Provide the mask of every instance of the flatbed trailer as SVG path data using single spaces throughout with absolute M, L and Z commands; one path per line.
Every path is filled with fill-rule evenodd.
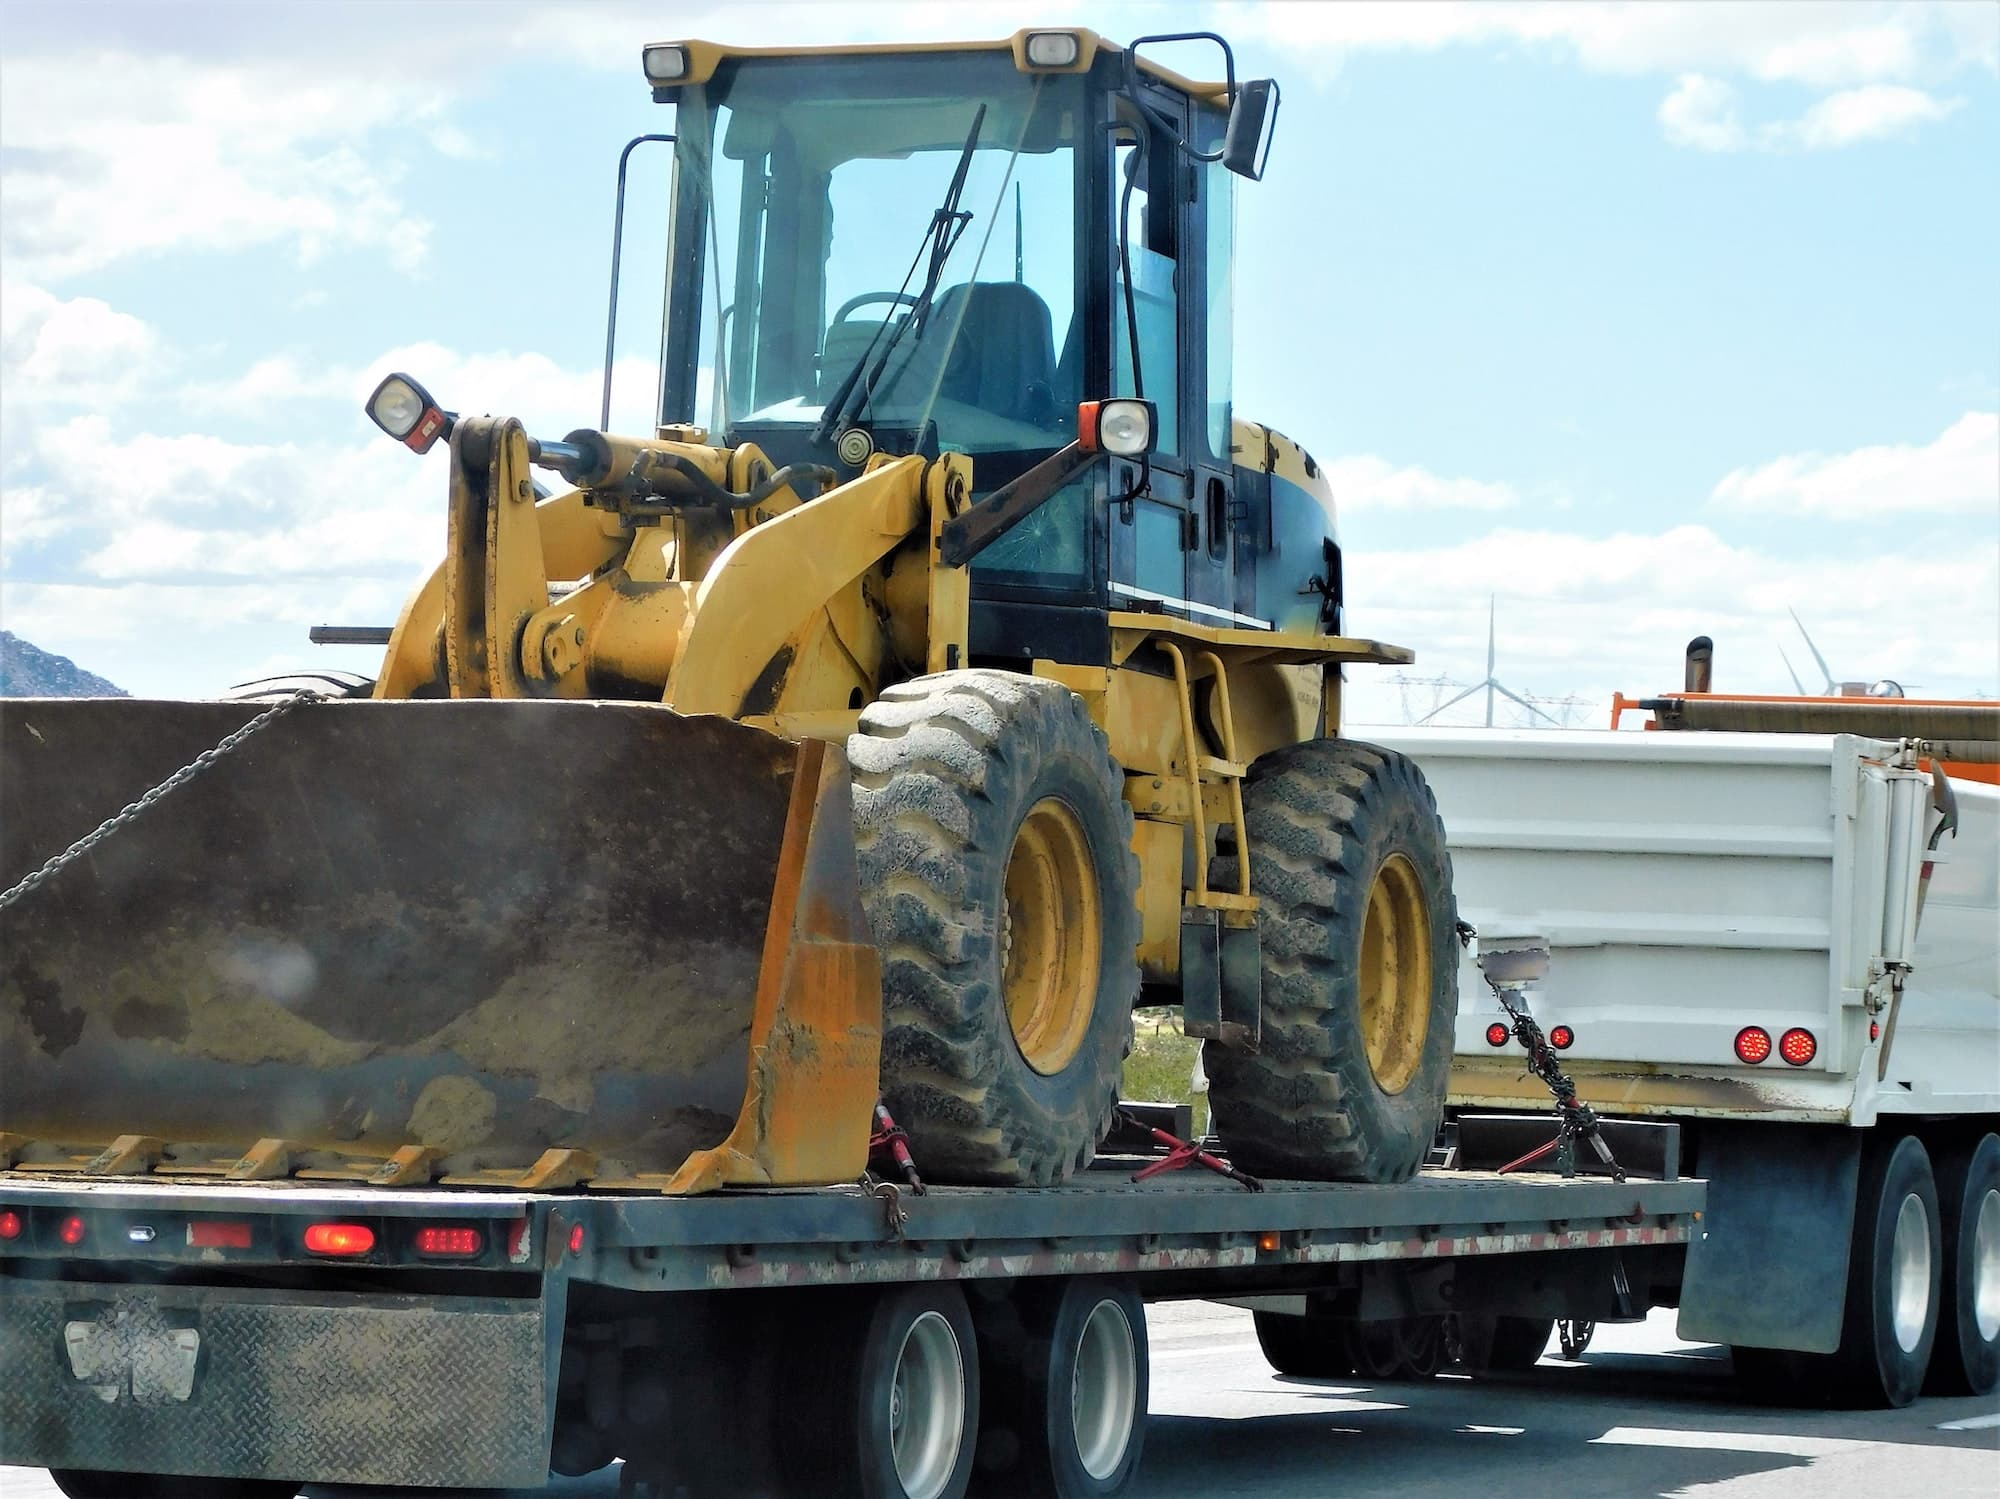
M 1406 1325 L 1449 1312 L 1628 1316 L 1674 1277 L 1701 1215 L 1703 1183 L 1677 1177 L 1675 1127 L 1651 1126 L 1658 1179 L 1568 1178 L 1432 1166 L 1402 1186 L 1267 1182 L 1260 1191 L 1196 1169 L 1131 1180 L 1147 1157 L 1108 1157 L 1064 1187 L 1033 1191 L 862 1182 L 828 1188 L 723 1192 L 704 1197 L 374 1188 L 290 1180 L 254 1184 L 0 1175 L 0 1464 L 50 1467 L 77 1493 L 147 1494 L 138 1475 L 209 1474 L 215 1497 L 290 1494 L 302 1482 L 523 1487 L 625 1458 L 629 1491 L 943 1496 L 960 1492 L 1118 1494 L 1132 1485 L 1143 1445 L 1146 1375 L 1144 1301 L 1212 1297 L 1260 1306 L 1260 1330 L 1294 1329 L 1280 1361 L 1349 1325 Z

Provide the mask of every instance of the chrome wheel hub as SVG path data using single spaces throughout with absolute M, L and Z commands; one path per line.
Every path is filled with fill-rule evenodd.
M 1091 1479 L 1105 1480 L 1114 1474 L 1125 1457 L 1137 1417 L 1138 1381 L 1136 1339 L 1123 1307 L 1113 1300 L 1099 1301 L 1086 1321 L 1077 1347 L 1071 1405 L 1073 1431 L 1081 1464 Z
M 1914 1192 L 1905 1196 L 1897 1215 L 1890 1257 L 1890 1306 L 1893 1330 L 1897 1343 L 1904 1353 L 1916 1352 L 1929 1316 L 1932 1249 L 1928 1218 L 1920 1198 Z

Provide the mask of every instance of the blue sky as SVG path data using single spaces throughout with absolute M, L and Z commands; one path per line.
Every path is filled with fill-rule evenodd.
M 1498 595 L 1501 679 L 1597 723 L 1609 692 L 1672 686 L 1689 635 L 1717 637 L 1719 686 L 1775 690 L 1811 666 L 1786 614 L 1796 609 L 1840 677 L 1893 676 L 1943 694 L 2000 690 L 2000 5 L 1942 4 L 1001 6 L 345 5 L 46 5 L 4 0 L 0 43 L 0 624 L 140 693 L 197 695 L 290 664 L 370 666 L 370 653 L 308 647 L 309 623 L 386 623 L 443 545 L 442 459 L 415 460 L 366 425 L 359 400 L 384 368 L 408 367 L 454 405 L 512 412 L 550 434 L 595 421 L 613 164 L 627 137 L 670 125 L 639 77 L 639 44 L 686 34 L 742 41 L 1005 35 L 1024 23 L 1087 21 L 1111 36 L 1211 26 L 1233 37 L 1243 71 L 1279 76 L 1285 95 L 1268 177 L 1239 195 L 1238 410 L 1294 435 L 1330 467 L 1341 503 L 1353 629 L 1417 647 L 1416 678 L 1483 676 L 1487 595 Z M 618 410 L 645 412 L 658 311 L 635 292 L 622 325 Z M 1429 706 L 1438 689 L 1392 685 L 1381 671 L 1354 673 L 1358 715 L 1389 720 Z M 641 183 L 626 253 L 635 289 L 661 230 Z

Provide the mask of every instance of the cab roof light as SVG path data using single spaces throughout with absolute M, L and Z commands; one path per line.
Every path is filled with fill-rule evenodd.
M 308 1251 L 319 1255 L 348 1257 L 366 1254 L 374 1248 L 375 1235 L 372 1229 L 364 1225 L 334 1222 L 322 1222 L 308 1226 L 304 1235 L 304 1245 Z
M 1057 69 L 1073 67 L 1079 62 L 1082 52 L 1080 35 L 1072 31 L 1030 31 L 1025 38 L 1024 55 L 1029 66 L 1035 68 Z
M 1779 1054 L 1784 1062 L 1795 1067 L 1805 1066 L 1814 1059 L 1817 1049 L 1816 1039 L 1810 1031 L 1803 1028 L 1792 1028 L 1783 1033 L 1778 1045 Z
M 1744 1027 L 1734 1039 L 1734 1051 L 1739 1060 L 1748 1065 L 1759 1065 L 1769 1058 L 1773 1049 L 1770 1034 L 1762 1027 L 1753 1025 Z
M 686 80 L 689 72 L 687 47 L 679 44 L 653 44 L 643 47 L 642 61 L 646 79 L 656 87 L 677 84 Z

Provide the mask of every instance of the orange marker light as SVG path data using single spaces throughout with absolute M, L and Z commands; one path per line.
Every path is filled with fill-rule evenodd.
M 1281 1235 L 1274 1231 L 1266 1231 L 1259 1234 L 1257 1241 L 1257 1248 L 1263 1252 L 1277 1252 L 1281 1246 Z

